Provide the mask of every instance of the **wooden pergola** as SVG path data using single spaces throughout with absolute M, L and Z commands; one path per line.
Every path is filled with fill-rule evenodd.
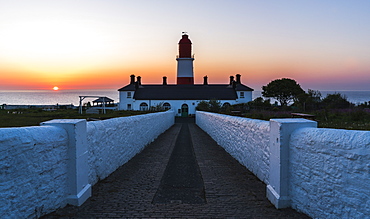
M 99 97 L 99 98 L 91 102 L 93 102 L 93 105 L 106 104 L 113 104 L 114 102 L 115 101 L 107 97 Z
M 79 96 L 79 113 L 82 114 L 82 101 L 86 98 L 99 98 L 95 100 L 94 99 L 93 103 L 95 102 L 102 103 L 103 109 L 103 114 L 106 114 L 106 110 L 105 107 L 106 103 L 112 103 L 113 101 L 113 100 L 107 97 L 95 96 Z

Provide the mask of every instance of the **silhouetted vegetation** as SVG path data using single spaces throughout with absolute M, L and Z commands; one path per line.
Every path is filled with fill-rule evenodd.
M 296 101 L 299 95 L 301 95 L 305 93 L 303 89 L 301 87 L 295 80 L 287 78 L 283 78 L 281 79 L 277 79 L 262 87 L 262 96 L 266 97 L 270 97 L 274 98 L 278 101 L 279 101 L 281 106 L 286 106 L 292 101 Z
M 217 108 L 210 109 L 210 101 L 202 101 L 200 105 L 197 108 L 198 110 L 214 112 L 263 120 L 269 120 L 273 118 L 291 118 L 293 113 L 300 113 L 311 114 L 318 123 L 318 127 L 363 130 L 370 130 L 370 101 L 356 105 L 348 101 L 346 97 L 338 93 L 330 94 L 323 98 L 322 97 L 320 91 L 308 90 L 309 91 L 297 95 L 292 104 L 288 106 L 281 106 L 276 103 L 272 104 L 270 100 L 259 97 L 247 103 L 228 106 L 229 107 L 220 107 L 218 112 L 214 110 Z M 218 101 L 212 100 L 213 103 Z
M 212 99 L 214 100 L 204 101 L 200 101 L 196 108 L 196 110 L 205 111 L 214 112 L 218 112 L 226 110 L 227 109 L 222 108 L 221 103 L 219 100 L 216 100 Z

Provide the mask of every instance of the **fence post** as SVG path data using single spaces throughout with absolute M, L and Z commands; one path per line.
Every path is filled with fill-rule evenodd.
M 68 134 L 68 148 L 67 183 L 69 190 L 67 191 L 67 195 L 66 199 L 68 204 L 79 206 L 83 204 L 91 195 L 91 186 L 88 182 L 88 175 L 89 169 L 88 160 L 87 137 L 87 125 L 86 120 L 82 119 L 57 119 L 41 123 L 41 125 L 45 125 L 54 126 L 60 127 L 66 130 Z
M 297 129 L 301 128 L 310 127 L 317 127 L 317 122 L 311 120 L 296 118 L 298 119 L 270 119 L 270 160 L 269 183 L 266 194 L 271 203 L 273 203 L 277 209 L 283 208 L 290 207 L 291 203 L 291 199 L 289 195 L 289 154 L 290 148 L 289 146 L 291 133 Z

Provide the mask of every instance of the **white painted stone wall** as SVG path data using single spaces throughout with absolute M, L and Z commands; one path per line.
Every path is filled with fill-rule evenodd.
M 289 175 L 280 179 L 289 186 L 288 196 L 291 207 L 305 213 L 314 218 L 370 218 L 370 131 L 362 131 L 316 128 L 298 128 L 289 135 L 281 133 L 283 138 L 288 138 L 289 153 L 287 157 L 289 161 Z M 255 174 L 269 186 L 269 176 L 273 178 L 275 174 L 268 169 L 271 152 L 269 146 L 269 132 L 281 132 L 280 128 L 270 126 L 268 122 L 205 112 L 196 112 L 196 123 L 205 131 L 221 146 L 242 164 Z M 294 123 L 299 123 L 302 119 L 278 119 L 289 125 L 290 120 Z M 309 126 L 315 126 L 306 120 Z
M 206 132 L 221 146 L 231 155 L 243 165 L 256 175 L 259 179 L 267 184 L 269 177 L 269 158 L 270 154 L 269 145 L 269 137 L 270 129 L 269 122 L 260 120 L 251 119 L 225 115 L 206 112 L 196 111 L 196 124 Z
M 133 91 L 120 91 L 119 94 L 120 97 L 119 110 L 128 110 L 127 105 L 131 103 L 132 110 L 140 110 L 140 104 L 142 103 L 146 103 L 149 107 L 154 106 L 161 105 L 164 103 L 169 103 L 176 114 L 176 116 L 181 116 L 181 111 L 179 112 L 180 111 L 183 104 L 187 104 L 189 108 L 189 114 L 190 114 L 194 115 L 196 111 L 196 106 L 198 105 L 201 100 L 137 100 L 133 99 L 134 94 L 135 92 Z M 244 98 L 239 98 L 235 100 L 219 100 L 222 106 L 225 103 L 232 105 L 236 104 L 245 103 L 252 101 L 252 91 L 243 91 L 244 93 Z M 131 97 L 133 98 L 127 98 L 127 92 L 131 92 Z M 240 91 L 237 92 L 238 97 L 240 97 Z
M 49 126 L 45 127 L 0 128 L 0 218 L 34 218 L 48 212 L 55 210 L 57 206 L 64 206 L 67 187 L 66 183 L 67 171 L 67 134 L 65 130 L 61 128 Z
M 102 121 L 89 122 L 87 125 L 87 133 L 90 171 L 89 174 L 89 183 L 94 184 L 99 180 L 103 179 L 144 149 L 145 146 L 151 142 L 174 124 L 174 111 L 163 112 L 127 117 L 116 118 Z
M 70 120 L 54 120 L 46 122 L 42 126 L 15 128 L 0 128 L 0 218 L 36 218 L 51 212 L 67 204 L 68 196 L 67 192 L 72 189 L 67 186 L 71 179 L 71 164 L 68 159 L 68 149 L 70 149 L 71 140 L 77 140 L 75 147 L 79 151 L 79 142 L 86 143 L 81 137 L 87 137 L 88 151 L 88 164 L 89 168 L 88 181 L 91 185 L 95 184 L 98 180 L 106 177 L 142 150 L 159 135 L 174 124 L 174 111 L 163 112 L 129 117 L 118 118 L 101 121 L 89 122 L 83 127 L 78 128 L 76 139 L 69 139 L 66 129 L 62 128 Z M 77 185 L 84 179 L 80 179 L 78 174 L 76 181 Z
M 290 175 L 291 189 L 292 207 L 309 215 L 314 218 L 370 218 L 370 131 L 360 131 L 317 128 L 304 128 L 296 131 L 292 134 L 290 144 L 291 149 L 290 158 L 291 166 L 290 164 L 291 177 Z
M 135 91 L 120 91 L 119 94 L 119 110 L 137 110 L 134 107 L 135 99 L 133 99 Z M 129 104 L 131 104 L 131 109 L 128 109 L 127 106 Z M 128 93 L 130 93 L 129 98 L 128 97 Z M 139 108 L 137 109 L 138 111 L 139 109 Z

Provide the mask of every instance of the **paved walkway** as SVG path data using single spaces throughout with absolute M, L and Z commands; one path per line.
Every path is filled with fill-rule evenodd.
M 310 218 L 291 209 L 277 210 L 266 198 L 266 185 L 257 178 L 228 154 L 219 146 L 202 130 L 189 120 L 177 120 L 176 124 L 160 136 L 140 153 L 105 179 L 93 186 L 93 196 L 80 207 L 68 206 L 42 218 L 300 218 Z M 197 180 L 195 187 L 199 188 L 199 181 L 203 190 L 202 194 L 204 201 L 199 203 L 190 203 L 183 200 L 181 196 L 172 199 L 155 200 L 158 195 L 168 182 L 165 181 L 167 169 L 167 163 L 175 156 L 176 140 L 182 127 L 188 128 L 188 134 L 182 132 L 181 136 L 186 135 L 192 140 L 192 150 L 198 164 L 195 168 L 199 168 L 202 181 Z M 171 170 L 173 175 L 179 174 Z M 184 188 L 190 187 L 186 184 Z

